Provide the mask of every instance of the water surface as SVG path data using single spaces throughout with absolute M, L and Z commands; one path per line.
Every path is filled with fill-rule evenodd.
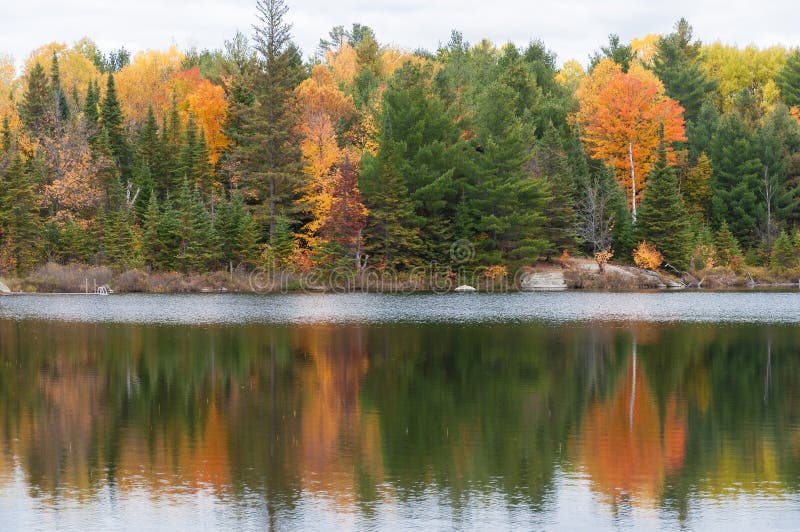
M 32 296 L 0 298 L 0 529 L 298 529 L 528 529 L 711 528 L 792 529 L 800 519 L 800 334 L 795 293 L 657 294 L 550 293 L 536 294 L 432 296 Z

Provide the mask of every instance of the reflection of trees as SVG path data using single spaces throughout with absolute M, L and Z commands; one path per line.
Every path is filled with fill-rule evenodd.
M 558 469 L 586 471 L 593 487 L 614 505 L 640 501 L 662 505 L 685 517 L 697 493 L 716 496 L 728 490 L 797 490 L 800 477 L 800 330 L 795 327 L 680 325 L 458 325 L 169 327 L 0 321 L 0 477 L 19 463 L 32 490 L 46 497 L 68 492 L 89 497 L 107 484 L 118 490 L 142 488 L 164 496 L 176 489 L 204 489 L 262 510 L 264 524 L 282 524 L 305 492 L 369 512 L 374 502 L 388 498 L 410 501 L 433 490 L 448 496 L 457 513 L 477 494 L 502 494 L 508 502 L 545 510 L 553 492 Z M 636 339 L 636 371 L 631 342 Z
M 641 361 L 637 355 L 637 344 L 634 340 L 625 378 L 617 381 L 616 389 L 608 399 L 595 401 L 585 412 L 576 445 L 581 466 L 585 468 L 595 489 L 604 495 L 607 501 L 615 508 L 622 502 L 654 504 L 660 494 L 666 477 L 678 471 L 684 459 L 686 430 L 685 407 L 673 397 L 668 401 L 663 417 L 651 392 L 647 378 L 638 365 Z

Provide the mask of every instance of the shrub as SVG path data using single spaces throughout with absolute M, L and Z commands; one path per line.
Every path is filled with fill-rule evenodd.
M 600 271 L 601 272 L 605 272 L 605 266 L 610 260 L 614 255 L 614 253 L 610 247 L 606 248 L 606 249 L 596 252 L 594 257 Z
M 634 261 L 637 266 L 644 269 L 653 270 L 657 270 L 662 264 L 664 259 L 662 254 L 653 246 L 644 241 L 641 241 L 633 253 Z

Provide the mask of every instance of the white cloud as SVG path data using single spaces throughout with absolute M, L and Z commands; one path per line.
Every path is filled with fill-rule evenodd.
M 585 63 L 589 54 L 605 42 L 609 33 L 618 33 L 625 40 L 651 33 L 667 33 L 678 18 L 684 16 L 694 25 L 696 36 L 706 42 L 718 40 L 743 45 L 751 42 L 763 46 L 779 43 L 791 46 L 800 46 L 800 30 L 791 14 L 797 8 L 793 0 L 762 2 L 757 7 L 745 0 L 675 0 L 667 2 L 609 0 L 601 2 L 589 0 L 496 0 L 492 2 L 468 0 L 290 0 L 290 20 L 294 25 L 294 36 L 306 54 L 312 54 L 318 41 L 335 25 L 359 22 L 373 27 L 382 42 L 390 42 L 409 49 L 421 47 L 431 49 L 448 40 L 452 29 L 459 29 L 468 41 L 475 42 L 485 37 L 497 42 L 511 41 L 522 45 L 537 37 L 558 54 L 560 62 L 573 57 Z M 11 53 L 19 62 L 38 46 L 51 41 L 72 42 L 83 36 L 92 37 L 105 51 L 122 46 L 134 51 L 150 48 L 165 48 L 174 42 L 181 46 L 218 47 L 238 29 L 250 34 L 255 17 L 255 0 L 140 0 L 136 2 L 111 2 L 104 0 L 28 0 L 23 3 L 1 0 L 6 5 L 0 13 L 0 53 Z

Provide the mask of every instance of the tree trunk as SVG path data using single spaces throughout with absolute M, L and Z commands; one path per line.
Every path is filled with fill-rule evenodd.
M 633 161 L 632 150 L 632 142 L 629 142 L 629 163 L 630 167 L 631 181 L 632 219 L 635 223 L 637 217 L 636 200 L 636 194 L 635 173 Z

